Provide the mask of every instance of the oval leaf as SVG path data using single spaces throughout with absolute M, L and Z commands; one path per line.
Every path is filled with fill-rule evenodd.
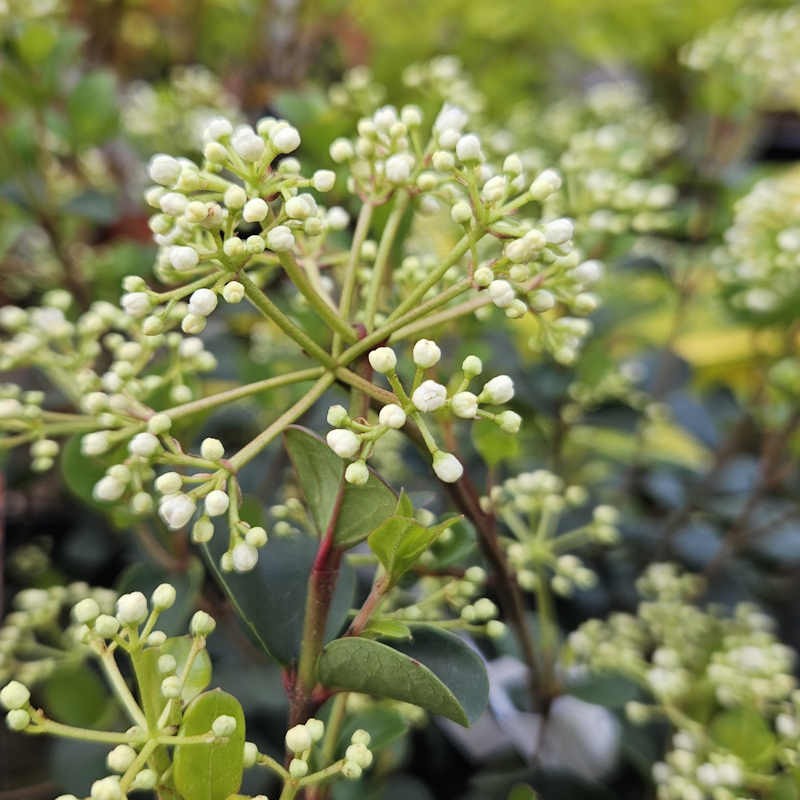
M 192 800 L 224 800 L 240 788 L 243 771 L 243 749 L 245 738 L 244 716 L 239 702 L 231 695 L 218 689 L 198 696 L 186 710 L 179 735 L 192 736 L 207 733 L 218 716 L 225 715 L 235 717 L 237 724 L 236 729 L 226 742 L 217 742 L 206 744 L 179 745 L 174 748 L 173 773 L 175 786 L 181 795 Z
M 287 537 L 272 537 L 261 550 L 259 560 L 254 570 L 248 573 L 222 573 L 218 566 L 225 544 L 222 537 L 216 537 L 204 548 L 208 562 L 217 579 L 230 598 L 242 622 L 265 652 L 284 665 L 294 662 L 299 654 L 308 588 L 308 580 L 318 546 L 317 541 L 305 535 L 295 534 Z M 340 633 L 354 600 L 355 586 L 355 572 L 344 560 L 340 566 L 336 588 L 329 612 L 325 641 L 332 639 Z
M 482 659 L 457 636 L 433 627 L 420 625 L 413 628 L 413 639 L 410 643 L 389 645 L 355 636 L 338 639 L 325 647 L 318 662 L 318 678 L 323 684 L 332 688 L 363 693 L 412 703 L 434 714 L 444 716 L 466 727 L 479 717 L 488 702 L 488 680 Z
M 322 439 L 306 429 L 292 425 L 284 434 L 284 441 L 312 516 L 320 534 L 326 531 L 334 511 L 346 464 L 327 445 Z M 364 486 L 345 485 L 343 498 L 336 522 L 334 539 L 338 547 L 351 547 L 363 540 L 388 517 L 393 514 L 398 502 L 394 492 L 371 470 L 369 478 Z

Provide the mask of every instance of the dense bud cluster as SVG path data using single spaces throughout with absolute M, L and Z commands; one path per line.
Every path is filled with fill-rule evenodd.
M 689 68 L 706 74 L 709 99 L 719 110 L 741 110 L 742 105 L 759 109 L 796 111 L 800 106 L 800 93 L 797 88 L 800 77 L 800 13 L 797 8 L 791 7 L 781 10 L 745 10 L 732 18 L 721 21 L 682 50 L 682 60 Z
M 644 598 L 635 615 L 616 613 L 607 620 L 590 620 L 569 636 L 569 646 L 577 661 L 596 671 L 621 673 L 645 688 L 653 699 L 652 704 L 628 703 L 627 712 L 632 721 L 640 723 L 663 715 L 674 727 L 673 743 L 663 762 L 654 765 L 653 774 L 660 800 L 682 800 L 686 798 L 730 800 L 747 797 L 775 780 L 775 772 L 795 767 L 800 757 L 800 721 L 794 668 L 796 654 L 776 640 L 771 619 L 751 604 L 739 604 L 730 617 L 715 609 L 702 610 L 690 602 L 702 590 L 702 581 L 670 564 L 653 564 L 636 585 Z M 774 758 L 746 760 L 746 748 L 738 748 L 728 732 L 731 725 L 750 725 L 748 733 L 758 748 L 774 748 Z
M 715 252 L 713 258 L 718 269 L 724 295 L 733 310 L 757 321 L 770 322 L 789 320 L 795 317 L 797 300 L 800 296 L 800 177 L 800 171 L 792 170 L 777 177 L 760 180 L 751 191 L 736 203 L 733 223 L 725 234 L 725 246 Z
M 516 574 L 517 580 L 523 589 L 536 592 L 548 588 L 560 595 L 568 595 L 577 589 L 588 589 L 596 583 L 596 575 L 581 560 L 570 551 L 594 543 L 605 545 L 614 544 L 618 539 L 618 512 L 609 506 L 596 506 L 590 521 L 579 527 L 566 531 L 560 529 L 560 519 L 566 511 L 584 506 L 588 498 L 586 490 L 579 486 L 566 486 L 558 476 L 544 469 L 519 474 L 493 489 L 490 496 L 482 499 L 482 507 L 498 516 L 513 536 L 502 541 L 510 564 Z

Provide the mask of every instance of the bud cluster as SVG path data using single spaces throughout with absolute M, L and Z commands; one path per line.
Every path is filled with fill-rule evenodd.
M 441 412 L 462 419 L 489 419 L 509 434 L 518 432 L 522 418 L 513 411 L 492 412 L 481 406 L 505 405 L 514 397 L 513 379 L 506 375 L 497 376 L 486 382 L 477 394 L 468 390 L 472 380 L 483 372 L 482 360 L 473 355 L 464 359 L 459 380 L 447 386 L 432 379 L 425 379 L 426 371 L 436 366 L 442 357 L 440 347 L 431 340 L 421 339 L 414 344 L 412 355 L 416 369 L 410 389 L 406 391 L 397 373 L 397 355 L 392 348 L 384 346 L 371 351 L 367 357 L 374 372 L 385 375 L 398 401 L 384 405 L 378 415 L 377 424 L 351 418 L 342 405 L 332 406 L 328 412 L 328 422 L 335 428 L 327 433 L 326 441 L 333 451 L 343 459 L 353 459 L 344 474 L 349 483 L 364 484 L 369 478 L 366 462 L 377 440 L 389 431 L 403 428 L 410 416 L 419 428 L 432 458 L 433 469 L 439 479 L 448 483 L 456 482 L 462 475 L 463 467 L 455 455 L 443 451 L 438 447 L 423 415 Z
M 503 542 L 510 564 L 522 589 L 537 592 L 547 587 L 559 595 L 569 596 L 577 589 L 588 589 L 596 583 L 596 575 L 571 550 L 593 543 L 605 545 L 613 544 L 619 539 L 617 511 L 609 506 L 598 506 L 594 509 L 591 520 L 581 526 L 565 531 L 560 530 L 561 517 L 568 511 L 583 506 L 588 498 L 586 490 L 579 486 L 565 486 L 559 477 L 544 469 L 519 474 L 493 489 L 489 497 L 482 498 L 482 507 L 498 516 L 513 536 Z

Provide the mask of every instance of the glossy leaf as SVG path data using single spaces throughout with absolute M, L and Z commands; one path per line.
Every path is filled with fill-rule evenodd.
M 488 680 L 481 657 L 456 636 L 431 626 L 422 625 L 413 627 L 413 640 L 407 643 L 389 645 L 359 637 L 339 638 L 325 647 L 318 662 L 318 678 L 325 686 L 413 703 L 434 714 L 444 716 L 464 726 L 474 722 L 483 711 L 488 700 Z
M 173 772 L 175 786 L 181 795 L 192 800 L 224 800 L 240 788 L 243 771 L 243 749 L 245 738 L 245 724 L 242 709 L 235 697 L 220 690 L 215 690 L 201 695 L 192 702 L 185 712 L 179 734 L 183 736 L 193 736 L 207 733 L 218 716 L 223 715 L 234 717 L 237 723 L 236 730 L 225 742 L 176 746 L 174 751 Z
M 754 709 L 738 708 L 722 712 L 716 715 L 710 724 L 710 734 L 713 741 L 741 759 L 747 765 L 756 768 L 765 768 L 773 762 L 776 748 L 776 740 L 763 717 Z
M 369 535 L 368 540 L 369 547 L 378 558 L 386 572 L 390 585 L 394 585 L 417 561 L 439 536 L 444 531 L 456 522 L 454 518 L 429 528 L 425 527 L 412 518 L 393 516 L 384 521 L 380 526 Z
M 399 712 L 391 708 L 372 707 L 348 716 L 346 722 L 343 726 L 338 741 L 337 752 L 343 755 L 353 733 L 358 729 L 366 730 L 371 735 L 370 749 L 376 751 L 390 744 L 401 737 L 408 731 L 409 723 Z
M 107 710 L 111 698 L 104 682 L 90 666 L 84 663 L 59 668 L 42 685 L 43 704 L 49 716 L 59 722 L 84 727 L 93 727 Z
M 283 664 L 293 663 L 299 654 L 309 577 L 318 546 L 317 541 L 305 535 L 298 534 L 287 537 L 272 537 L 261 551 L 258 563 L 253 571 L 247 573 L 221 572 L 218 565 L 226 543 L 222 537 L 216 537 L 204 547 L 208 563 L 217 579 L 232 601 L 243 623 L 264 651 Z M 336 588 L 328 617 L 325 640 L 330 640 L 339 634 L 354 600 L 355 574 L 351 566 L 342 560 Z
M 486 463 L 492 468 L 504 460 L 512 459 L 519 454 L 519 437 L 514 434 L 505 433 L 493 422 L 489 420 L 479 420 L 472 425 L 472 438 L 474 446 Z
M 370 638 L 411 639 L 412 635 L 410 627 L 401 621 L 388 618 L 371 620 L 367 627 L 362 631 L 360 635 Z
M 98 144 L 109 138 L 116 132 L 119 116 L 116 93 L 116 80 L 110 71 L 98 70 L 88 74 L 81 79 L 72 91 L 67 100 L 67 111 L 70 123 L 70 136 L 73 146 L 84 147 Z
M 284 440 L 310 511 L 319 532 L 324 533 L 328 528 L 342 483 L 346 462 L 333 453 L 323 440 L 304 428 L 292 426 L 284 433 Z M 344 494 L 339 511 L 334 535 L 335 543 L 340 547 L 351 547 L 363 540 L 385 519 L 393 513 L 398 501 L 394 493 L 374 472 L 370 472 L 370 477 L 364 486 L 344 485 Z

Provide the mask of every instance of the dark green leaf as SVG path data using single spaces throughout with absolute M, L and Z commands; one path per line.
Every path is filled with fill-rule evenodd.
M 73 145 L 79 147 L 96 145 L 113 136 L 117 129 L 119 116 L 116 91 L 116 80 L 110 71 L 97 70 L 86 75 L 79 81 L 67 99 L 67 112 L 70 123 L 70 138 Z
M 108 707 L 110 697 L 104 683 L 91 667 L 85 664 L 78 664 L 58 669 L 45 681 L 42 687 L 44 706 L 49 716 L 62 723 L 84 727 L 91 727 L 95 725 Z
M 205 548 L 208 562 L 217 579 L 231 599 L 243 623 L 266 652 L 281 663 L 286 664 L 295 661 L 299 653 L 308 587 L 308 580 L 319 542 L 304 535 L 298 534 L 287 537 L 272 537 L 262 550 L 256 568 L 250 573 L 224 573 L 219 570 L 218 563 L 226 545 L 222 537 L 215 537 Z M 355 575 L 352 568 L 344 560 L 340 567 L 336 589 L 329 613 L 326 634 L 328 640 L 338 635 L 353 603 L 355 588 Z
M 390 708 L 373 707 L 349 716 L 342 728 L 338 741 L 337 753 L 343 755 L 353 733 L 358 729 L 366 730 L 371 735 L 370 749 L 376 751 L 390 744 L 401 737 L 408 731 L 409 723 L 398 711 Z
M 284 434 L 284 440 L 310 511 L 320 533 L 324 533 L 327 529 L 336 504 L 346 465 L 327 445 L 324 441 L 306 429 L 292 425 Z M 338 547 L 350 547 L 365 539 L 381 522 L 393 513 L 398 501 L 391 489 L 374 473 L 370 471 L 370 477 L 364 486 L 345 485 L 343 498 L 336 523 L 334 539 Z
M 442 532 L 455 523 L 456 519 L 451 519 L 427 529 L 412 518 L 393 516 L 386 520 L 368 536 L 368 542 L 371 549 L 377 556 L 384 568 L 388 577 L 390 586 L 395 584 L 417 561 L 424 552 L 429 548 Z
M 721 712 L 715 716 L 710 725 L 710 734 L 713 741 L 727 749 L 749 766 L 760 769 L 769 767 L 775 759 L 776 739 L 761 714 L 754 709 L 738 708 Z
M 481 657 L 456 636 L 431 626 L 413 627 L 413 638 L 411 642 L 390 647 L 382 643 L 357 637 L 340 638 L 325 647 L 318 663 L 318 679 L 326 686 L 409 702 L 466 726 L 475 721 L 483 711 L 488 700 L 488 681 Z
M 173 765 L 174 784 L 181 795 L 192 800 L 224 800 L 240 788 L 243 771 L 243 750 L 245 738 L 245 724 L 242 709 L 235 697 L 220 690 L 215 690 L 201 695 L 194 700 L 185 712 L 179 735 L 192 736 L 208 732 L 216 718 L 221 715 L 235 717 L 237 724 L 236 729 L 226 742 L 216 742 L 212 744 L 195 744 L 175 747 Z
M 640 691 L 636 684 L 621 676 L 613 674 L 596 674 L 574 685 L 570 686 L 568 690 L 569 694 L 587 702 L 611 708 L 622 708 L 629 701 L 636 699 L 640 696 Z

